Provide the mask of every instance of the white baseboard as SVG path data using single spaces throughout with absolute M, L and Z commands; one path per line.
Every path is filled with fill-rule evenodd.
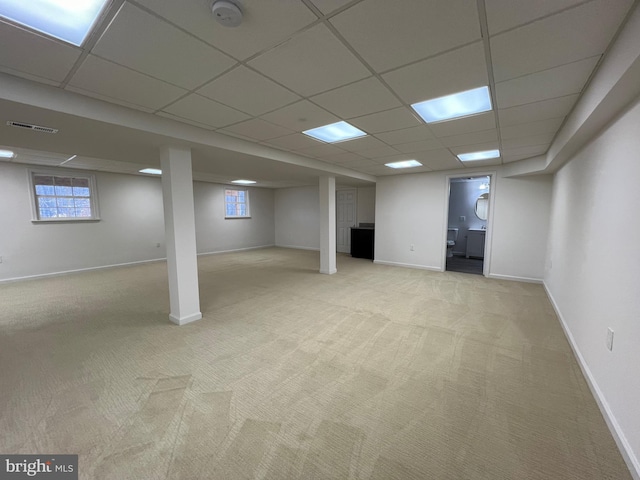
M 5 283 L 22 281 L 40 278 L 58 276 L 82 272 L 113 268 L 136 265 L 141 264 L 158 262 L 162 261 L 166 261 L 166 258 L 158 258 L 156 259 L 144 260 L 99 266 L 76 269 L 54 272 L 31 275 L 19 277 L 14 277 L 6 279 L 0 279 L 0 284 Z
M 301 246 L 276 244 L 275 247 L 303 250 L 316 251 L 320 251 L 320 248 Z
M 559 320 L 568 341 L 572 349 L 585 378 L 611 433 L 634 480 L 640 480 L 640 463 L 632 449 L 625 435 L 595 379 L 584 359 L 578 346 L 556 302 L 545 282 L 543 282 L 543 286 Z
M 218 254 L 229 253 L 245 251 L 260 249 L 274 247 L 276 244 L 270 244 L 266 245 L 248 247 L 245 247 L 237 249 L 222 250 L 218 251 L 206 252 L 199 253 L 196 255 L 201 256 L 215 255 Z
M 543 280 L 539 278 L 525 277 L 507 275 L 497 274 L 491 274 L 491 273 L 487 275 L 488 278 L 499 279 L 503 280 L 516 281 L 530 283 L 542 284 Z
M 35 279 L 40 278 L 57 276 L 75 273 L 91 271 L 105 269 L 136 265 L 157 262 L 166 261 L 166 257 L 153 259 L 121 263 L 68 270 L 17 277 L 14 277 L 6 279 L 0 279 L 0 284 Z M 276 245 L 271 244 L 269 245 L 259 246 L 211 252 L 198 253 L 197 256 L 202 256 L 251 250 L 272 247 Z
M 196 321 L 202 319 L 202 312 L 197 312 L 183 317 L 178 317 L 172 314 L 169 315 L 170 321 L 180 326 Z
M 443 271 L 441 267 L 429 266 L 414 264 L 395 262 L 380 260 L 374 260 L 374 263 L 377 264 L 402 267 L 418 269 L 441 272 Z
M 322 274 L 324 274 L 331 275 L 337 273 L 337 269 L 331 269 L 327 271 L 322 269 L 321 269 L 318 271 Z

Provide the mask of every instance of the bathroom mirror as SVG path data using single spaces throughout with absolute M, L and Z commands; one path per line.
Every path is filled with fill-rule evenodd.
M 476 202 L 475 208 L 475 212 L 477 217 L 482 220 L 487 220 L 488 208 L 488 193 L 482 193 L 478 198 Z

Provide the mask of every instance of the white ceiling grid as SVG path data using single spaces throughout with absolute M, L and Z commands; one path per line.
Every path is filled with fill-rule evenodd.
M 407 173 L 383 167 L 386 162 L 415 158 L 424 164 L 412 172 L 466 168 L 455 154 L 499 147 L 503 157 L 470 165 L 493 165 L 516 161 L 545 153 L 633 4 L 633 0 L 449 0 L 445 1 L 401 0 L 391 3 L 386 0 L 236 0 L 245 16 L 238 28 L 225 28 L 214 21 L 208 0 L 116 0 L 99 30 L 103 34 L 84 48 L 75 48 L 6 22 L 0 22 L 0 42 L 11 47 L 0 49 L 0 71 L 161 116 L 376 176 Z M 496 104 L 492 112 L 452 121 L 428 125 L 414 115 L 411 103 L 489 84 Z M 303 136 L 301 131 L 341 120 L 347 121 L 369 133 L 366 138 L 328 146 Z M 204 174 L 218 174 L 203 161 L 198 164 Z

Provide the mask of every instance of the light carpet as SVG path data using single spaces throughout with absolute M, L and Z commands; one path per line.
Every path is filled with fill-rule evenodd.
M 339 254 L 337 275 L 319 275 L 319 252 L 273 248 L 199 257 L 200 294 L 203 320 L 181 327 L 170 324 L 166 264 L 159 262 L 0 285 L 0 453 L 79 453 L 80 479 L 438 479 L 548 479 L 597 480 L 631 478 L 574 358 L 541 285 L 487 279 L 481 276 L 397 268 Z

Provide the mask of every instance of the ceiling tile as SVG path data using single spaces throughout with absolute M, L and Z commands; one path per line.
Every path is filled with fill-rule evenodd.
M 490 150 L 499 149 L 499 146 L 497 140 L 492 142 L 473 144 L 467 145 L 454 147 L 450 147 L 449 150 L 455 155 L 466 153 L 484 151 Z
M 306 100 L 303 100 L 261 116 L 265 120 L 299 132 L 336 122 L 340 119 L 339 118 Z
M 420 125 L 421 123 L 411 111 L 405 107 L 401 107 L 386 111 L 350 119 L 348 122 L 369 133 L 373 134 L 406 128 Z
M 573 107 L 579 96 L 578 94 L 574 94 L 561 97 L 499 110 L 498 113 L 500 126 L 503 127 L 552 118 L 562 117 L 567 115 Z
M 390 145 L 395 145 L 426 140 L 432 139 L 436 138 L 427 126 L 423 124 L 418 126 L 394 131 L 380 133 L 375 135 L 377 138 Z
M 340 33 L 375 70 L 380 72 L 406 64 L 480 39 L 480 28 L 476 3 L 466 0 L 449 0 L 445 2 L 438 2 L 419 0 L 405 0 L 391 3 L 386 0 L 367 0 L 359 3 L 336 15 L 330 21 Z
M 338 154 L 345 152 L 343 150 L 333 145 L 323 143 L 316 141 L 316 145 L 314 146 L 302 149 L 295 151 L 298 153 L 316 158 L 321 158 Z
M 310 100 L 342 118 L 350 118 L 382 111 L 401 106 L 401 104 L 398 100 L 379 80 L 374 77 L 369 78 L 354 83 L 310 98 Z
M 107 102 L 152 114 L 156 112 L 158 109 L 143 106 L 139 104 L 135 104 L 125 100 L 119 99 L 105 95 L 95 92 L 86 90 L 82 88 L 71 85 L 66 85 L 65 90 L 89 97 L 90 97 Z
M 484 49 L 482 42 L 478 42 L 450 52 L 399 69 L 383 75 L 382 77 L 390 86 L 405 102 L 410 104 L 482 86 L 489 84 L 488 80 Z
M 491 52 L 495 81 L 498 82 L 569 63 L 603 53 L 617 30 L 629 6 L 627 2 L 611 2 L 611 0 L 596 0 L 563 12 L 491 38 Z
M 384 157 L 400 153 L 396 148 L 385 145 L 379 147 L 371 149 L 362 150 L 358 150 L 358 154 L 371 159 L 376 158 Z
M 406 169 L 396 169 L 392 168 L 384 167 L 384 169 L 380 169 L 380 173 L 376 173 L 376 176 L 380 177 L 389 176 L 393 176 L 409 174 L 429 172 L 432 170 L 428 168 L 423 166 L 421 167 Z
M 343 153 L 335 154 L 323 157 L 323 161 L 326 161 L 331 163 L 340 164 L 345 162 L 358 160 L 362 160 L 364 157 L 354 153 L 350 152 L 345 152 Z
M 89 55 L 71 79 L 69 85 L 87 91 L 148 108 L 152 110 L 157 110 L 187 93 L 185 90 L 97 57 Z
M 189 89 L 195 88 L 228 69 L 236 63 L 233 59 L 160 19 L 151 15 L 126 2 L 92 51 L 97 55 L 165 81 Z
M 472 161 L 464 162 L 460 162 L 464 168 L 475 168 L 480 167 L 495 166 L 503 164 L 503 159 L 500 157 L 497 158 L 489 159 Z
M 175 103 L 164 109 L 164 111 L 179 117 L 195 121 L 200 123 L 218 128 L 248 119 L 248 115 L 196 94 L 191 94 L 186 97 L 181 99 Z
M 503 149 L 506 150 L 520 147 L 550 144 L 553 139 L 555 135 L 555 131 L 554 133 L 550 133 L 510 139 L 503 139 L 502 142 Z
M 548 144 L 543 144 L 541 145 L 534 145 L 514 148 L 506 149 L 502 152 L 502 156 L 505 162 L 513 161 L 540 155 L 545 154 L 548 149 L 550 145 Z
M 445 121 L 431 124 L 429 126 L 430 129 L 436 137 L 444 137 L 463 134 L 495 128 L 495 113 L 492 111 L 484 113 L 449 121 Z
M 347 168 L 358 169 L 358 168 L 367 167 L 373 168 L 378 166 L 379 165 L 375 163 L 368 159 L 359 159 L 361 160 L 356 160 L 348 161 L 341 165 Z
M 364 137 L 358 138 L 348 141 L 342 142 L 339 144 L 342 149 L 347 151 L 359 153 L 359 152 L 369 150 L 376 148 L 380 148 L 385 146 L 385 144 L 376 138 L 371 136 Z
M 198 37 L 237 58 L 243 60 L 267 48 L 273 47 L 290 36 L 295 32 L 314 22 L 318 19 L 302 2 L 284 1 L 242 0 L 243 21 L 240 26 L 233 28 L 224 27 L 216 22 L 211 11 L 212 1 L 138 0 L 138 2 Z
M 290 130 L 285 128 L 256 118 L 239 123 L 223 129 L 222 132 L 229 132 L 258 140 L 266 140 L 284 136 L 292 133 Z
M 506 140 L 516 138 L 528 137 L 536 135 L 554 133 L 558 131 L 564 120 L 564 116 L 559 118 L 543 120 L 501 128 L 501 139 Z
M 431 139 L 433 140 L 428 140 L 395 145 L 395 148 L 401 152 L 406 153 L 412 153 L 440 149 L 444 146 L 441 141 L 437 139 Z
M 364 167 L 359 170 L 360 172 L 376 176 L 390 175 L 394 173 L 393 169 L 386 167 L 383 165 L 374 165 L 376 166 Z
M 176 121 L 189 124 L 198 127 L 203 128 L 209 130 L 215 130 L 215 127 L 193 120 L 187 119 L 164 111 L 160 111 L 155 113 L 155 115 L 166 118 Z
M 396 154 L 391 156 L 381 157 L 377 157 L 372 159 L 375 163 L 379 165 L 383 165 L 387 163 L 391 163 L 401 161 L 409 160 L 414 158 L 413 155 L 407 154 Z
M 262 73 L 304 96 L 316 94 L 366 77 L 371 74 L 360 61 L 335 37 L 325 25 L 319 24 L 314 27 L 296 35 L 287 41 L 251 60 L 249 65 Z
M 580 3 L 585 0 L 564 0 L 542 1 L 521 1 L 517 2 L 512 0 L 485 0 L 485 4 L 488 22 L 489 32 L 493 34 L 521 25 Z
M 326 15 L 347 4 L 352 0 L 312 0 L 312 2 L 322 13 Z
M 303 134 L 299 133 L 294 134 L 272 139 L 265 143 L 268 143 L 279 148 L 289 150 L 298 150 L 316 145 L 317 141 Z
M 468 145 L 479 143 L 492 142 L 497 141 L 497 130 L 493 129 L 484 131 L 446 137 L 439 139 L 445 147 L 452 147 Z
M 535 73 L 496 84 L 496 95 L 499 108 L 506 108 L 577 93 L 581 91 L 596 65 L 600 57 L 596 56 L 576 62 L 540 72 Z
M 433 170 L 440 170 L 462 168 L 463 164 L 447 149 L 440 149 L 420 153 L 414 157 L 425 166 Z
M 81 49 L 52 40 L 0 21 L 0 64 L 12 70 L 17 74 L 24 73 L 51 80 L 58 83 L 63 81 L 81 54 Z
M 197 91 L 199 94 L 249 114 L 257 116 L 294 102 L 300 100 L 299 96 L 261 75 L 243 66 L 240 66 L 214 80 Z

